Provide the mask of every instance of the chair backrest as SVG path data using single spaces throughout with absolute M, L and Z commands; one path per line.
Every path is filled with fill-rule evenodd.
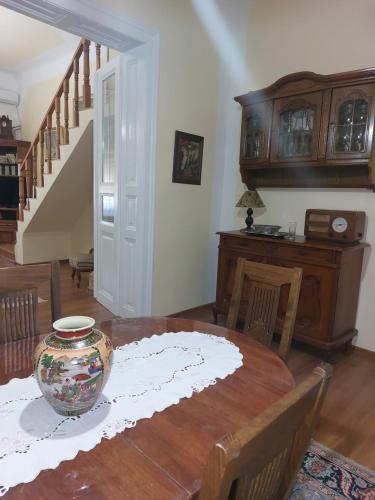
M 269 346 L 273 339 L 282 286 L 288 285 L 288 297 L 281 338 L 279 352 L 280 357 L 286 361 L 289 351 L 294 328 L 302 276 L 302 268 L 288 268 L 249 261 L 241 257 L 237 261 L 233 290 L 227 320 L 227 327 L 233 329 L 237 328 L 240 313 L 244 313 L 243 322 L 243 331 L 250 334 L 263 343 Z M 247 294 L 243 294 L 245 282 L 248 286 Z
M 47 282 L 49 283 L 50 295 L 51 318 L 53 322 L 61 317 L 60 287 L 59 264 L 56 260 L 49 264 L 42 264 L 12 267 L 0 269 L 0 344 L 17 340 L 39 334 L 37 322 L 38 288 Z
M 296 475 L 303 461 L 324 397 L 331 374 L 331 366 L 325 365 L 315 369 L 311 375 L 297 387 L 279 400 L 257 417 L 251 420 L 246 427 L 219 440 L 210 451 L 198 500 L 226 500 L 230 499 L 267 500 L 288 499 Z

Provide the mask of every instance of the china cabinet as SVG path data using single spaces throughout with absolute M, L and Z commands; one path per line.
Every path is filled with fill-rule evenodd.
M 320 75 L 308 72 L 296 73 L 283 77 L 267 88 L 234 98 L 242 107 L 242 119 L 240 160 L 242 180 L 250 187 L 356 187 L 373 189 L 375 185 L 375 173 L 373 142 L 375 107 L 375 68 L 330 75 Z

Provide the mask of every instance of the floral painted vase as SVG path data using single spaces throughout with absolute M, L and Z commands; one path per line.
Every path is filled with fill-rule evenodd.
M 113 351 L 112 345 L 108 337 L 103 333 L 93 328 L 95 320 L 84 316 L 73 316 L 60 319 L 53 323 L 54 332 L 50 334 L 41 341 L 34 352 L 34 365 L 35 375 L 39 386 L 44 396 L 58 414 L 69 416 L 75 416 L 86 412 L 92 408 L 102 391 L 110 373 Z

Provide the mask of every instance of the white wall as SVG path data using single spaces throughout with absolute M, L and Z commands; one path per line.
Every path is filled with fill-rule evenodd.
M 308 70 L 320 73 L 331 73 L 375 66 L 375 31 L 372 26 L 375 15 L 375 3 L 371 0 L 358 0 L 354 3 L 350 0 L 317 0 L 313 2 L 306 0 L 254 0 L 250 11 L 248 31 L 247 58 L 249 73 L 247 85 L 243 88 L 241 93 L 261 88 L 270 84 L 281 76 L 292 72 Z M 358 210 L 364 210 L 368 217 L 366 240 L 375 247 L 375 194 L 362 190 L 282 189 L 261 189 L 260 193 L 266 205 L 266 210 L 256 218 L 257 222 L 280 224 L 286 228 L 289 221 L 298 221 L 297 232 L 302 234 L 305 209 L 310 208 L 324 208 Z M 356 345 L 375 351 L 375 309 L 372 303 L 375 295 L 375 261 L 372 255 L 366 257 L 362 281 L 357 321 L 359 333 Z M 245 188 L 240 181 L 237 152 L 232 165 L 228 165 L 236 179 L 238 197 Z M 232 210 L 233 229 L 243 226 L 243 213 L 239 216 L 239 209 Z M 232 126 L 238 126 L 239 115 L 236 121 Z
M 41 203 L 33 213 L 33 217 L 23 233 L 23 241 L 22 263 L 33 263 L 56 259 L 66 259 L 73 254 L 86 253 L 93 247 L 93 135 L 92 110 L 85 110 L 81 115 L 81 127 L 72 130 L 70 144 L 61 147 L 62 160 L 55 160 L 61 162 L 59 174 L 56 163 L 52 175 L 57 175 Z M 73 131 L 78 138 L 76 143 L 73 137 Z M 32 202 L 36 203 L 42 198 L 38 198 Z
M 92 190 L 91 193 L 91 198 L 89 196 L 85 205 L 72 226 L 70 233 L 70 255 L 73 255 L 81 253 L 88 253 L 90 249 L 94 247 L 93 226 L 93 209 Z
M 20 87 L 19 80 L 16 75 L 8 71 L 0 70 L 0 116 L 4 115 L 9 117 L 12 121 L 12 127 L 18 127 L 20 124 L 20 119 L 18 111 L 18 107 L 20 98 Z

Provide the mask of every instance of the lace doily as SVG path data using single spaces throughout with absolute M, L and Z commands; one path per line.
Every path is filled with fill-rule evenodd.
M 155 411 L 161 411 L 178 402 L 182 398 L 191 397 L 194 392 L 198 392 L 231 374 L 242 365 L 242 355 L 236 346 L 224 338 L 196 332 L 178 332 L 152 336 L 115 349 L 112 370 L 103 393 L 92 410 L 78 417 L 66 417 L 58 415 L 43 398 L 33 375 L 24 379 L 13 379 L 7 384 L 0 387 L 0 496 L 5 494 L 9 488 L 18 484 L 31 481 L 44 469 L 55 469 L 61 461 L 73 459 L 79 451 L 88 451 L 93 448 L 104 438 L 110 439 L 123 430 L 135 426 L 138 419 L 151 418 Z

